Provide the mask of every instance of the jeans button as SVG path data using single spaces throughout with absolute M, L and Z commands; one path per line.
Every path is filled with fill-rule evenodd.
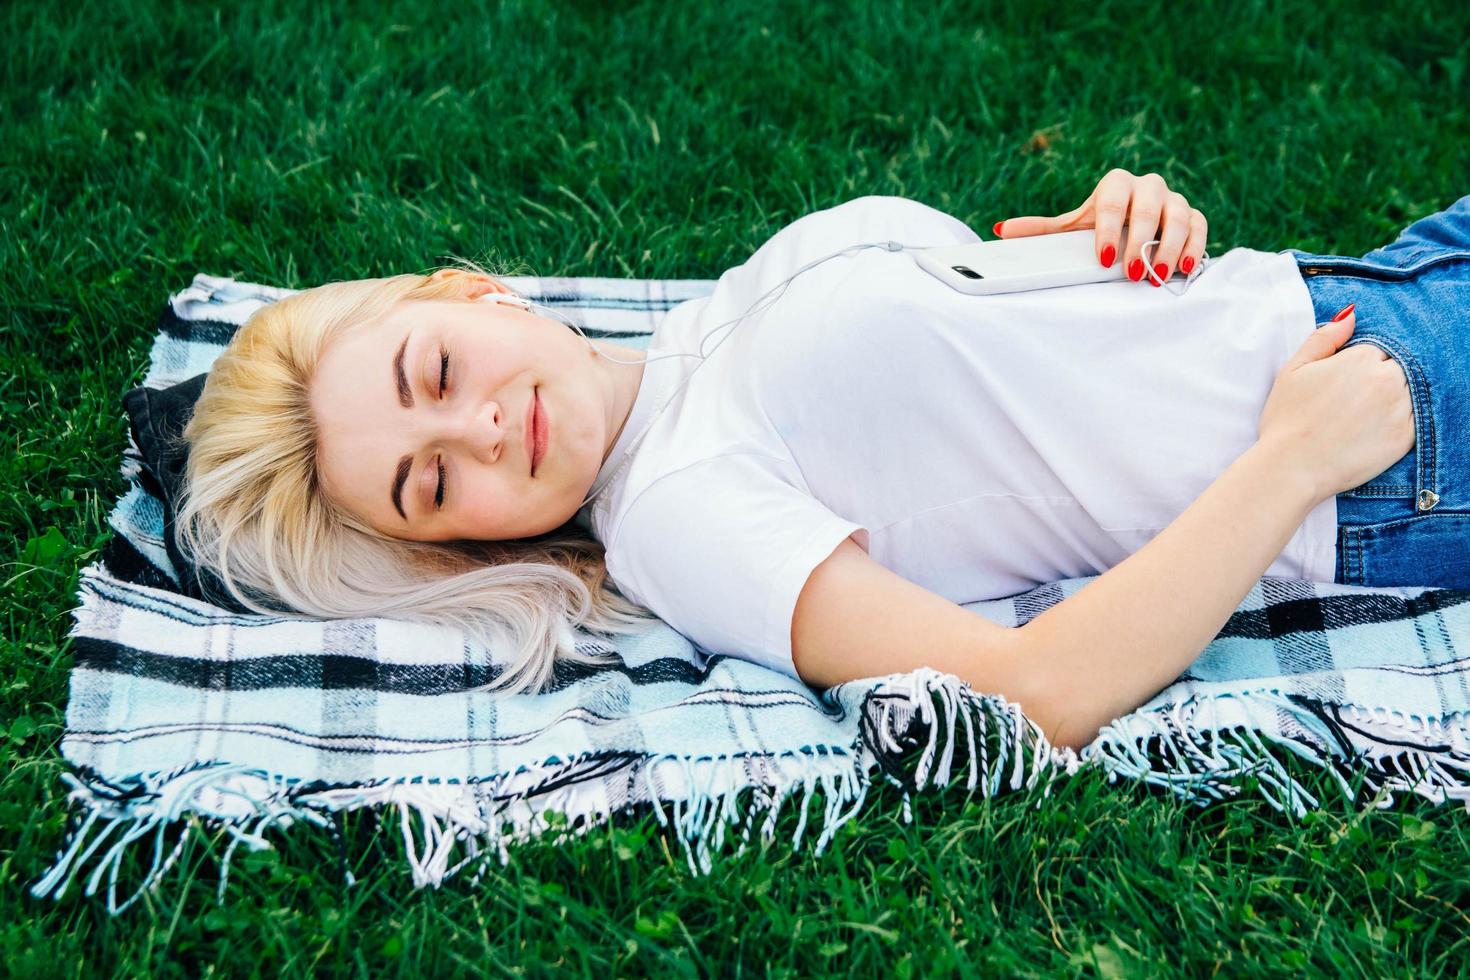
M 1440 498 L 1437 494 L 1430 490 L 1424 489 L 1419 492 L 1418 497 L 1418 510 L 1423 511 L 1427 511 L 1433 508 L 1438 502 Z

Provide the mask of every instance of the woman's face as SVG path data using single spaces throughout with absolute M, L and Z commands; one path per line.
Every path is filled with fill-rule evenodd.
M 466 299 L 402 301 L 377 322 L 344 332 L 325 351 L 308 395 L 318 428 L 318 467 L 324 490 L 331 499 L 386 535 L 420 541 L 521 539 L 551 531 L 571 518 L 588 492 L 626 414 L 615 379 L 581 337 L 561 323 L 512 306 L 476 299 L 485 292 L 507 292 L 500 283 L 477 278 Z M 532 396 L 549 438 L 532 475 Z

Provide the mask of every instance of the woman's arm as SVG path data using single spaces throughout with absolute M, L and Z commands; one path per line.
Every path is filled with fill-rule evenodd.
M 1079 749 L 1095 738 L 1101 726 L 1137 708 L 1179 676 L 1195 660 L 1284 547 L 1321 496 L 1287 452 L 1259 442 L 1243 454 L 1177 519 L 1139 550 L 1070 597 L 1017 628 L 1003 627 L 903 578 L 879 564 L 848 539 L 812 571 L 799 596 L 792 621 L 792 656 L 800 678 L 812 686 L 825 687 L 850 680 L 931 667 L 958 676 L 974 689 L 1016 702 L 1054 745 Z
M 1351 306 L 1311 334 L 1280 371 L 1258 422 L 1258 438 L 1187 509 L 1142 548 L 1073 595 L 1017 628 L 1000 627 L 880 566 L 849 541 L 812 572 L 799 596 L 792 625 L 792 655 L 802 679 L 823 685 L 928 666 L 958 675 L 975 689 L 1016 701 L 1054 744 L 1078 749 L 1094 740 L 1101 726 L 1145 703 L 1192 664 L 1318 503 L 1381 472 L 1415 445 L 1414 417 L 1405 378 L 1392 359 L 1370 343 L 1341 349 L 1357 322 Z
M 1138 551 L 1069 598 L 1037 616 L 1023 627 L 1048 678 L 1046 690 L 1063 701 L 1050 704 L 1062 744 L 1078 746 L 1093 740 L 1100 726 L 1147 701 L 1195 660 L 1318 503 L 1374 477 L 1415 447 L 1416 436 L 1412 403 L 1404 373 L 1388 355 L 1370 343 L 1343 348 L 1357 324 L 1352 303 L 1311 334 L 1280 370 L 1258 422 L 1258 439 L 1190 507 Z
M 1050 728 L 1043 726 L 1053 743 L 1078 748 L 1091 742 L 1103 725 L 1137 708 L 1179 677 L 1211 641 L 1322 498 L 1297 464 L 1272 444 L 1256 443 L 1236 460 L 1183 513 L 1136 552 L 1073 595 L 1024 624 L 1032 669 L 1042 672 Z

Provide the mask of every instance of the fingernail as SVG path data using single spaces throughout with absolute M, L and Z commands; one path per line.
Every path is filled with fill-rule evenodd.
M 1350 303 L 1333 317 L 1330 322 L 1337 322 L 1346 318 L 1353 310 L 1355 306 L 1355 303 Z
M 1136 282 L 1140 280 L 1144 273 L 1144 261 L 1140 258 L 1135 258 L 1130 264 L 1128 268 L 1128 275 L 1129 279 Z
M 1181 271 L 1186 275 L 1190 274 L 1194 266 L 1194 261 L 1193 257 L 1186 257 L 1181 264 Z
M 993 228 L 993 232 L 997 237 L 1001 236 L 1001 230 L 1004 220 L 995 222 Z
M 1101 256 L 1101 263 L 1103 267 L 1110 268 L 1113 263 L 1116 256 L 1116 250 L 1114 245 L 1110 244 L 1103 249 Z
M 1159 278 L 1156 280 L 1151 280 L 1156 288 L 1162 284 L 1157 280 L 1166 280 L 1169 275 L 1169 271 L 1167 265 L 1163 263 L 1157 263 L 1154 268 L 1154 271 Z

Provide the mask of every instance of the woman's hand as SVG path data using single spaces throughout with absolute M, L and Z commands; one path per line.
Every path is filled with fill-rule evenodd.
M 994 234 L 1006 239 L 1095 228 L 1098 260 L 1103 267 L 1111 267 L 1121 246 L 1124 268 L 1131 280 L 1142 281 L 1147 271 L 1149 280 L 1157 287 L 1177 268 L 1187 276 L 1205 251 L 1208 226 L 1202 212 L 1189 206 L 1183 195 L 1169 189 L 1160 175 L 1154 172 L 1139 176 L 1117 167 L 1103 177 L 1087 200 L 1075 210 L 1053 217 L 1023 216 L 995 223 Z M 1146 270 L 1141 248 L 1144 243 L 1157 238 L 1160 242 L 1152 252 L 1153 270 Z M 1127 243 L 1119 241 L 1125 219 L 1129 227 Z
M 1366 342 L 1343 350 L 1356 325 L 1352 305 L 1338 319 L 1318 327 L 1280 369 L 1258 421 L 1258 442 L 1274 444 L 1313 482 L 1319 502 L 1363 483 L 1382 473 L 1414 448 L 1416 432 L 1412 400 L 1402 367 L 1378 347 Z

